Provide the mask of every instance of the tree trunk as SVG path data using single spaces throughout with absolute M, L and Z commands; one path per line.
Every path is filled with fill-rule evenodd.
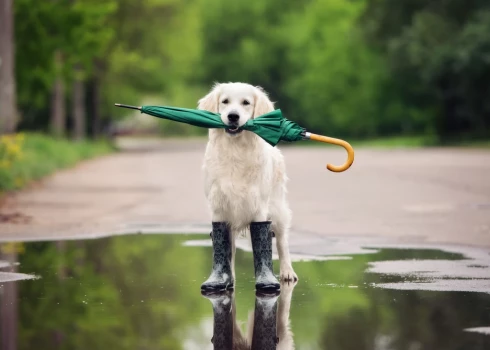
M 83 79 L 81 75 L 83 70 L 78 66 L 74 66 L 74 79 L 72 93 L 73 93 L 72 98 L 72 115 L 74 124 L 73 137 L 76 140 L 81 140 L 85 138 L 86 119 L 85 100 L 85 87 Z
M 94 71 L 92 81 L 91 100 L 92 106 L 91 110 L 92 120 L 92 136 L 95 140 L 100 134 L 101 124 L 101 113 L 100 109 L 101 103 L 101 88 L 100 90 L 101 78 L 103 69 L 102 64 L 98 59 L 94 63 Z
M 95 77 L 94 80 L 92 94 L 93 114 L 92 131 L 92 135 L 95 140 L 100 134 L 101 117 L 100 104 L 100 94 L 99 81 L 97 77 Z
M 16 129 L 18 118 L 16 104 L 15 66 L 14 24 L 13 4 L 13 0 L 0 0 L 0 134 L 5 133 L 13 133 Z
M 65 102 L 64 85 L 62 73 L 63 60 L 61 52 L 62 51 L 56 50 L 54 59 L 55 61 L 56 77 L 52 92 L 51 111 L 51 131 L 55 136 L 60 137 L 65 135 L 66 123 L 66 117 L 65 119 L 66 111 Z

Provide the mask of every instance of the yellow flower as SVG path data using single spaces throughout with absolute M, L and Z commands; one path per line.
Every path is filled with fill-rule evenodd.
M 25 251 L 25 247 L 23 243 L 21 242 L 7 242 L 9 243 L 5 243 L 0 246 L 1 252 L 5 254 L 11 254 L 16 252 L 20 254 L 24 253 Z
M 22 147 L 24 138 L 24 134 L 19 134 L 15 135 L 6 135 L 0 136 L 0 158 L 10 158 L 12 161 L 20 157 L 22 153 Z
M 2 159 L 4 160 L 0 160 L 0 169 L 7 169 L 9 168 L 11 164 L 7 159 Z
M 15 178 L 14 183 L 16 187 L 21 187 L 24 183 L 23 179 L 21 178 Z
M 15 156 L 19 155 L 21 151 L 20 146 L 21 145 L 14 143 L 10 143 L 12 144 L 7 145 L 7 154 L 9 154 L 13 156 Z

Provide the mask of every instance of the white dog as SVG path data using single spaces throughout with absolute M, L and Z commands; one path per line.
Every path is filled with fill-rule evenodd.
M 243 332 L 242 322 L 237 319 L 237 313 L 236 296 L 234 292 L 227 291 L 219 293 L 204 294 L 209 299 L 213 306 L 213 312 L 214 320 L 212 341 L 215 349 L 245 350 L 258 349 L 295 350 L 294 335 L 291 328 L 290 317 L 290 313 L 293 290 L 295 286 L 296 282 L 282 284 L 279 301 L 277 299 L 279 294 L 273 295 L 256 295 L 255 304 L 255 308 L 248 313 L 246 332 Z M 271 344 L 271 340 L 276 342 L 275 346 Z
M 211 91 L 198 102 L 198 109 L 219 113 L 224 124 L 230 125 L 228 129 L 210 129 L 204 160 L 205 193 L 211 210 L 212 221 L 229 223 L 232 233 L 232 272 L 234 276 L 235 238 L 247 229 L 252 222 L 272 221 L 271 228 L 275 235 L 280 267 L 280 280 L 285 281 L 297 280 L 297 276 L 292 267 L 288 243 L 288 232 L 291 220 L 291 214 L 286 197 L 286 185 L 287 179 L 284 159 L 279 149 L 271 146 L 253 132 L 239 130 L 248 120 L 274 110 L 274 105 L 262 89 L 245 83 L 224 83 L 214 85 Z

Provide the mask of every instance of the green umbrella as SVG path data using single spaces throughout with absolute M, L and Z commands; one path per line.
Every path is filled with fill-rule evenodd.
M 278 109 L 253 119 L 248 120 L 240 129 L 253 132 L 273 146 L 277 145 L 281 141 L 291 142 L 308 139 L 339 145 L 345 148 L 348 153 L 348 162 L 342 166 L 335 166 L 327 163 L 327 169 L 336 172 L 344 171 L 350 167 L 354 159 L 354 153 L 352 147 L 345 141 L 315 134 L 309 133 L 305 129 L 294 122 L 284 118 L 280 109 Z M 116 106 L 121 107 L 139 110 L 143 113 L 156 117 L 188 124 L 195 126 L 207 128 L 228 128 L 229 126 L 223 123 L 219 114 L 203 110 L 191 109 L 163 106 L 142 106 L 140 107 L 121 104 L 115 104 Z

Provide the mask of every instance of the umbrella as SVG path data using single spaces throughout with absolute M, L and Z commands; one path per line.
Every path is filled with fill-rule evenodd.
M 331 164 L 327 164 L 327 169 L 334 172 L 342 172 L 348 169 L 352 164 L 354 160 L 354 151 L 350 144 L 343 140 L 315 134 L 308 132 L 296 123 L 283 117 L 281 110 L 278 109 L 249 120 L 241 127 L 241 129 L 253 132 L 273 146 L 277 145 L 281 141 L 291 142 L 308 139 L 341 146 L 346 149 L 348 156 L 347 162 L 341 166 L 336 166 Z M 223 123 L 219 114 L 203 110 L 163 106 L 143 106 L 139 107 L 121 104 L 115 104 L 116 106 L 121 107 L 139 110 L 143 113 L 156 117 L 188 124 L 195 126 L 207 128 L 226 128 L 229 126 Z

